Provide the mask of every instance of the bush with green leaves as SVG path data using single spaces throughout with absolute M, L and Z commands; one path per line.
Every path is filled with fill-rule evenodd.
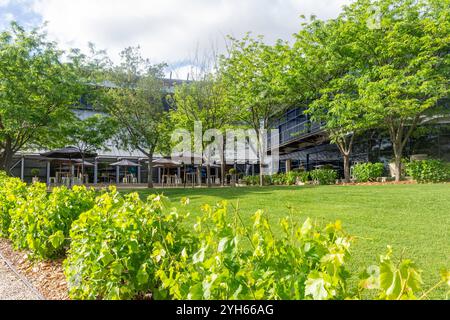
M 429 160 L 421 160 L 413 161 L 409 162 L 406 166 L 406 173 L 419 183 L 433 183 L 444 182 L 450 180 L 450 164 L 439 160 L 431 159 Z
M 328 185 L 335 184 L 336 182 L 337 177 L 337 173 L 335 170 L 329 169 L 315 169 L 317 170 L 310 171 L 309 174 L 314 183 L 322 185 Z
M 250 186 L 259 185 L 260 177 L 258 176 L 246 176 L 242 179 L 245 184 Z
M 96 199 L 96 205 L 90 210 L 80 215 L 79 219 L 74 222 L 70 234 L 72 241 L 64 266 L 69 288 L 70 297 L 74 299 L 141 299 L 151 295 L 157 295 L 158 279 L 155 274 L 155 270 L 160 263 L 173 256 L 188 252 L 183 248 L 189 248 L 187 241 L 189 237 L 187 233 L 181 233 L 180 226 L 182 215 L 175 209 L 170 207 L 167 199 L 161 196 L 152 195 L 146 201 L 142 201 L 137 193 L 128 194 L 122 197 L 113 187 L 109 192 L 103 194 Z
M 12 178 L 7 176 L 4 172 L 0 172 L 0 237 L 9 237 L 9 229 L 11 221 L 11 212 L 18 206 L 25 196 L 27 191 L 27 185 L 18 178 Z
M 286 183 L 286 175 L 283 173 L 276 173 L 278 174 L 273 174 L 271 177 L 271 184 L 276 185 L 285 185 Z
M 361 280 L 359 284 L 359 292 L 355 298 L 360 299 L 370 297 L 367 291 L 375 291 L 377 294 L 375 299 L 380 300 L 422 300 L 427 299 L 430 292 L 443 285 L 445 285 L 450 289 L 450 270 L 441 270 L 441 280 L 429 289 L 423 292 L 422 285 L 422 271 L 418 269 L 414 262 L 409 259 L 398 258 L 394 260 L 392 247 L 388 246 L 386 254 L 380 255 L 378 264 L 368 267 L 360 276 Z M 450 291 L 449 291 L 446 298 L 450 297 Z
M 390 252 L 381 257 L 379 265 L 369 267 L 363 274 L 357 291 L 349 288 L 348 281 L 351 275 L 345 268 L 352 240 L 343 230 L 339 221 L 323 227 L 309 219 L 298 225 L 292 215 L 279 221 L 283 232 L 281 236 L 275 234 L 266 213 L 260 210 L 252 216 L 252 224 L 247 225 L 237 210 L 232 211 L 225 201 L 213 207 L 204 204 L 193 228 L 183 227 L 183 221 L 186 216 L 170 206 L 168 200 L 161 196 L 152 195 L 145 201 L 140 200 L 136 193 L 122 196 L 112 189 L 98 198 L 96 207 L 82 214 L 72 227 L 71 233 L 72 241 L 67 260 L 64 265 L 71 297 L 75 299 L 141 299 L 150 297 L 158 299 L 353 299 L 374 298 L 367 293 L 371 290 L 378 290 L 377 299 L 426 298 L 427 292 L 420 294 L 420 273 L 411 261 L 406 259 L 392 260 Z M 442 279 L 434 288 L 446 282 L 450 287 L 450 271 L 442 271 Z
M 24 200 L 13 211 L 11 215 L 12 220 L 10 230 L 10 237 L 15 247 L 17 248 L 30 250 L 32 256 L 45 259 L 58 257 L 64 254 L 70 242 L 69 233 L 73 221 L 77 219 L 81 213 L 92 208 L 94 204 L 95 194 L 94 189 L 88 189 L 83 186 L 75 186 L 71 189 L 64 187 L 60 187 L 54 188 L 50 194 L 47 194 L 47 188 L 45 184 L 37 183 L 28 187 L 28 192 Z
M 160 266 L 156 274 L 161 283 L 160 294 L 166 290 L 164 297 L 174 299 L 245 299 L 249 300 L 262 299 L 316 299 L 345 298 L 347 290 L 346 281 L 348 274 L 344 266 L 351 240 L 342 230 L 340 221 L 322 228 L 309 219 L 300 225 L 296 224 L 291 216 L 280 221 L 284 234 L 279 237 L 275 235 L 267 216 L 261 211 L 257 211 L 252 218 L 253 224 L 249 226 L 245 225 L 238 211 L 230 214 L 227 203 L 223 202 L 214 207 L 205 204 L 194 228 L 196 240 L 193 244 L 195 252 L 191 255 L 171 256 L 170 260 L 154 261 Z
M 376 181 L 376 179 L 382 176 L 384 171 L 384 164 L 382 163 L 373 163 L 369 162 L 367 163 L 360 163 L 353 166 L 353 178 L 358 182 L 369 182 Z

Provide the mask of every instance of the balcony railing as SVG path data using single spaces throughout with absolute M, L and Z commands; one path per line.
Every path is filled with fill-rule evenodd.
M 305 136 L 320 131 L 321 127 L 322 127 L 321 123 L 313 122 L 309 120 L 301 122 L 285 129 L 279 131 L 279 133 L 274 135 L 274 139 L 279 139 L 279 145 L 282 145 L 300 139 Z M 269 133 L 268 137 L 268 141 L 267 146 L 269 150 L 271 147 L 271 136 Z

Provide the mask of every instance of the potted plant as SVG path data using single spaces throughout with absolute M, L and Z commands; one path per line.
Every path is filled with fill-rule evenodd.
M 40 170 L 38 168 L 34 168 L 32 169 L 31 170 L 31 175 L 33 176 L 32 181 L 34 183 L 40 182 L 39 181 Z

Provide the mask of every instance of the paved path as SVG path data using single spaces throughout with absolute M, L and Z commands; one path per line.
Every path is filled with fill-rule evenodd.
M 7 265 L 0 256 L 0 300 L 37 300 L 38 298 L 36 294 L 29 288 L 25 284 Z

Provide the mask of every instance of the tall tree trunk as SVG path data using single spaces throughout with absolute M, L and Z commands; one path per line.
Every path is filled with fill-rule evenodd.
M 209 162 L 206 167 L 207 173 L 207 187 L 210 188 L 211 188 L 211 166 Z
M 263 172 L 264 166 L 260 159 L 259 167 L 260 169 L 260 176 L 259 174 L 260 180 L 260 186 L 264 186 L 264 176 Z
M 401 142 L 396 141 L 393 143 L 394 159 L 394 163 L 395 167 L 394 169 L 395 181 L 400 183 L 401 179 L 402 167 L 402 161 L 403 147 Z
M 344 153 L 343 155 L 344 165 L 344 180 L 346 183 L 350 182 L 351 177 L 350 170 L 350 157 L 348 153 Z
M 201 176 L 202 170 L 202 166 L 199 164 L 197 168 L 197 170 L 198 184 L 201 188 L 202 184 L 202 174 Z
M 394 161 L 395 169 L 394 167 L 395 181 L 400 183 L 402 171 L 402 161 L 401 163 L 404 148 L 414 130 L 415 130 L 420 121 L 421 114 L 417 114 L 411 123 L 407 125 L 405 120 L 396 121 L 391 119 L 387 119 L 389 126 L 389 131 L 394 154 Z M 404 129 L 409 128 L 406 130 Z
M 5 172 L 9 175 L 10 175 L 10 171 L 12 164 L 12 160 L 14 155 L 14 151 L 12 149 L 12 144 L 11 139 L 6 139 L 3 152 L 2 153 L 0 157 L 0 170 L 6 171 Z
M 221 161 L 221 185 L 222 187 L 225 186 L 226 182 L 226 176 L 225 170 L 226 172 L 226 167 L 224 151 L 224 145 L 222 144 L 220 155 Z
M 261 142 L 261 138 L 260 134 L 259 129 L 256 130 L 257 142 L 257 153 L 259 161 L 259 167 L 260 171 L 259 175 L 260 181 L 260 186 L 264 186 L 264 175 L 263 171 L 264 167 L 263 160 L 263 154 Z
M 344 179 L 345 183 L 346 183 L 350 182 L 351 178 L 350 167 L 350 154 L 351 154 L 355 136 L 354 132 L 352 135 L 351 133 L 350 139 L 348 139 L 348 135 L 344 136 L 338 137 L 334 140 L 343 158 L 344 166 Z
M 147 186 L 150 190 L 151 189 L 154 187 L 153 182 L 153 167 L 152 163 L 153 159 L 153 152 L 152 152 L 148 154 L 148 182 Z

